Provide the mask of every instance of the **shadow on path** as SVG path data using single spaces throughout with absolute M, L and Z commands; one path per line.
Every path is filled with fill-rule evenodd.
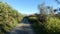
M 19 24 L 13 29 L 12 30 L 10 33 L 11 34 L 34 34 L 33 29 L 27 18 L 24 18 L 22 22 L 22 23 Z

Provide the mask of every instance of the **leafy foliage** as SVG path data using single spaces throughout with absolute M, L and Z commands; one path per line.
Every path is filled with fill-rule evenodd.
M 60 20 L 58 18 L 54 17 L 50 17 L 48 22 L 46 24 L 46 29 L 48 33 L 56 33 L 60 32 Z
M 58 17 L 60 16 L 57 16 L 57 17 L 53 15 L 54 16 L 50 15 L 45 16 L 47 15 L 40 15 L 40 18 L 37 16 L 36 15 L 34 19 L 33 16 L 29 17 L 29 21 L 31 22 L 35 32 L 37 33 L 35 34 L 60 34 L 60 19 Z M 46 18 L 45 19 L 45 17 L 46 17 Z M 44 18 L 44 19 L 43 20 L 43 18 Z M 45 21 L 44 22 L 44 20 L 45 20 Z
M 16 10 L 11 7 L 11 6 L 4 2 L 0 2 L 0 33 L 3 33 L 1 34 L 8 32 L 15 26 L 16 26 L 17 23 L 21 22 L 21 20 L 23 17 L 21 13 L 20 13 Z

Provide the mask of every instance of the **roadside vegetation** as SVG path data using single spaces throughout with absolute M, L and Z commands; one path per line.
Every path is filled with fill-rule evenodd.
M 46 6 L 46 5 L 42 3 L 41 5 L 38 5 L 38 8 L 40 12 L 39 14 L 35 14 L 27 16 L 25 16 L 29 19 L 30 23 L 31 25 L 32 23 L 32 26 L 36 34 L 60 34 L 60 12 L 58 12 L 56 11 L 60 11 L 60 8 L 56 9 L 55 9 L 51 6 Z M 8 3 L 4 2 L 0 2 L 0 34 L 2 34 L 9 33 L 17 24 L 21 22 L 24 16 L 15 9 L 11 7 Z M 57 13 L 56 14 L 56 12 L 57 12 Z
M 60 14 L 59 11 L 56 15 L 55 13 L 57 12 L 57 9 L 53 9 L 53 7 L 48 6 L 50 7 L 43 5 L 45 4 L 40 4 L 42 5 L 39 5 L 40 14 L 36 14 L 28 16 L 28 18 L 33 27 L 33 28 L 36 33 L 37 34 L 60 34 Z M 49 10 L 49 14 L 48 12 Z
M 39 20 L 39 17 L 38 16 L 35 16 L 33 17 L 33 16 L 30 16 L 28 18 L 33 27 L 34 31 L 36 32 L 36 34 L 60 34 L 60 19 L 58 17 L 55 17 L 55 16 L 49 16 L 48 14 L 47 18 L 44 17 L 44 15 L 42 15 L 42 16 L 40 15 L 41 16 Z M 43 17 L 43 18 L 42 17 Z M 44 19 L 43 19 L 44 18 Z
M 0 2 L 0 34 L 6 34 L 4 33 L 10 32 L 11 29 L 15 27 L 18 23 L 20 23 L 23 17 L 23 15 L 16 10 L 14 9 L 9 5 L 5 2 Z

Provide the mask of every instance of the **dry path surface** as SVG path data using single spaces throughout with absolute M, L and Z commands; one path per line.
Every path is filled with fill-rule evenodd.
M 13 29 L 12 30 L 10 33 L 11 34 L 34 34 L 33 29 L 31 25 L 28 20 L 29 19 L 24 19 L 22 23 L 19 24 Z

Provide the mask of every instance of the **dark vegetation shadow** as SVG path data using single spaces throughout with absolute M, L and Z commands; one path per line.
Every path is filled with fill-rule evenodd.
M 20 30 L 14 30 L 16 31 L 12 33 L 14 34 L 18 33 L 16 34 L 28 34 L 28 31 L 32 30 L 32 24 L 30 28 L 30 26 L 22 26 L 18 28 L 22 28 L 22 30 L 18 29 Z M 21 21 L 21 23 L 28 24 L 31 24 L 27 22 L 29 22 L 29 21 L 28 17 L 24 17 Z M 11 34 L 9 32 L 5 34 Z
M 52 31 L 49 31 L 48 33 L 46 27 L 44 25 L 47 24 L 47 21 L 48 21 L 47 17 L 50 16 L 50 17 L 56 17 L 58 19 L 59 18 L 58 15 L 50 16 L 50 15 L 41 15 L 41 14 L 35 14 L 35 16 L 34 15 L 32 16 L 32 15 L 31 16 L 28 16 L 28 19 L 31 25 L 32 24 L 32 26 L 36 34 L 59 34 L 59 32 L 52 32 Z M 36 17 L 36 19 L 35 18 L 31 18 L 31 17 Z M 58 17 L 58 18 L 57 17 Z

